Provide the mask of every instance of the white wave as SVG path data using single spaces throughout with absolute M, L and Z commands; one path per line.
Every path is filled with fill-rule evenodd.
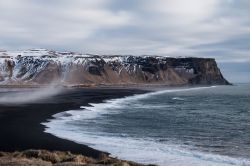
M 151 96 L 155 96 L 167 93 L 179 92 L 194 91 L 206 89 L 215 88 L 218 86 L 210 86 L 208 87 L 199 87 L 187 88 L 171 89 L 160 90 L 153 92 L 142 94 L 131 96 L 120 99 L 115 99 L 118 100 L 125 101 L 133 99 L 133 100 L 137 100 L 150 97 Z
M 133 104 L 133 108 L 137 103 L 136 101 L 163 94 L 167 93 L 180 92 L 191 91 L 202 90 L 210 88 L 214 88 L 217 86 L 214 86 L 210 87 L 199 87 L 180 89 L 170 89 L 153 92 L 142 94 L 130 96 L 122 98 L 107 100 L 103 103 L 96 103 L 98 104 L 93 103 L 89 103 L 90 106 L 81 106 L 80 108 L 85 111 L 81 112 L 78 110 L 71 110 L 66 112 L 69 114 L 71 114 L 79 117 L 81 114 L 81 119 L 84 120 L 96 118 L 97 116 L 101 116 L 108 113 L 111 114 L 119 113 L 119 108 L 122 108 L 127 105 Z M 160 107 L 158 106 L 151 106 L 152 108 L 155 107 Z M 140 106 L 140 108 L 143 108 L 143 106 Z
M 83 111 L 76 110 L 72 110 L 54 115 L 54 118 L 47 123 L 43 123 L 46 127 L 45 132 L 49 133 L 62 138 L 74 141 L 81 144 L 86 144 L 97 149 L 110 152 L 113 156 L 128 160 L 131 160 L 147 164 L 151 163 L 166 166 L 164 165 L 175 166 L 184 166 L 188 165 L 197 166 L 250 166 L 250 161 L 245 159 L 239 159 L 230 157 L 190 150 L 179 145 L 175 145 L 174 143 L 165 143 L 159 142 L 145 138 L 137 139 L 139 138 L 125 137 L 121 132 L 121 137 L 98 131 L 94 132 L 88 132 L 88 130 L 83 131 L 83 126 L 72 125 L 67 122 L 73 122 L 76 120 L 93 120 L 96 118 L 108 113 L 111 114 L 119 113 L 119 108 L 123 107 L 127 104 L 135 103 L 135 101 L 150 97 L 156 95 L 173 92 L 178 92 L 194 90 L 200 90 L 210 88 L 208 87 L 198 87 L 200 88 L 178 89 L 171 89 L 154 92 L 127 97 L 120 99 L 107 100 L 105 103 L 94 104 L 90 104 L 90 106 L 82 106 Z
M 112 156 L 128 160 L 131 160 L 147 164 L 151 163 L 163 166 L 167 165 L 172 166 L 184 166 L 188 165 L 197 166 L 246 166 L 250 165 L 250 161 L 243 159 L 238 159 L 225 156 L 216 155 L 212 154 L 208 154 L 196 151 L 187 150 L 178 145 L 162 143 L 151 140 L 140 139 L 125 137 L 110 136 L 105 133 L 97 132 L 96 133 L 90 132 L 79 132 L 79 128 L 75 126 L 70 126 L 65 123 L 70 119 L 64 120 L 57 119 L 45 124 L 48 127 L 45 132 L 52 133 L 56 136 L 66 139 L 74 141 L 81 144 L 86 144 L 93 148 L 101 150 L 110 152 Z
M 172 100 L 177 100 L 184 101 L 186 99 L 179 97 L 173 97 Z

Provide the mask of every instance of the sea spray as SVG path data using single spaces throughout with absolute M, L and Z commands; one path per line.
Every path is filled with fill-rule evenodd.
M 58 94 L 64 90 L 60 87 L 55 85 L 50 85 L 45 87 L 39 88 L 25 88 L 27 89 L 20 88 L 22 89 L 8 90 L 9 91 L 3 90 L 5 91 L 0 92 L 0 104 L 5 105 L 3 104 L 9 105 L 22 104 L 31 103 L 36 101 L 45 99 L 53 96 Z

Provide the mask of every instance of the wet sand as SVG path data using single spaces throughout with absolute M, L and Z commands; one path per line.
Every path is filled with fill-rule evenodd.
M 145 93 L 145 91 L 141 90 L 121 88 L 116 89 L 108 88 L 77 88 L 75 89 L 66 89 L 61 93 L 54 96 L 27 104 L 19 104 L 15 105 L 11 104 L 7 105 L 0 104 L 0 151 L 20 151 L 28 149 L 43 149 L 52 150 L 69 151 L 91 157 L 98 158 L 102 152 L 91 148 L 85 145 L 81 145 L 67 140 L 61 139 L 50 134 L 44 132 L 44 127 L 41 123 L 46 121 L 46 119 L 50 119 L 52 115 L 61 112 L 73 109 L 79 109 L 81 106 L 88 105 L 88 103 L 98 103 L 104 100 L 108 99 L 119 98 L 135 94 Z

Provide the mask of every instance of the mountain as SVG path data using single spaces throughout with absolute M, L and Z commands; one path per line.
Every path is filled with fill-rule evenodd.
M 87 86 L 104 85 L 154 85 L 206 85 L 226 85 L 230 84 L 222 75 L 216 63 L 215 59 L 207 58 L 181 57 L 180 58 L 157 56 L 134 56 L 128 55 L 124 56 L 118 55 L 102 55 L 80 54 L 72 52 L 63 52 L 51 51 L 43 49 L 32 49 L 34 50 L 18 51 L 0 51 L 0 85 L 45 85 L 53 83 L 70 86 L 73 85 Z

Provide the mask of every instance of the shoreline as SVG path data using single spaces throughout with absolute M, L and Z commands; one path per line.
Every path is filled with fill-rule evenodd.
M 80 154 L 90 157 L 99 158 L 103 153 L 109 155 L 109 153 L 100 151 L 81 144 L 75 143 L 75 142 L 59 138 L 53 135 L 44 132 L 45 126 L 40 123 L 48 121 L 46 119 L 51 119 L 54 114 L 62 112 L 73 109 L 79 109 L 82 105 L 86 106 L 90 103 L 100 103 L 105 100 L 119 98 L 136 94 L 140 94 L 149 92 L 145 90 L 141 90 L 134 88 L 103 88 L 76 88 L 66 89 L 66 91 L 53 97 L 39 101 L 33 102 L 29 104 L 7 105 L 0 105 L 0 127 L 1 135 L 0 140 L 1 142 L 0 147 L 0 151 L 8 152 L 21 151 L 29 149 L 44 149 L 52 151 L 69 151 L 73 153 Z
M 19 85 L 21 84 L 14 85 L 16 84 L 10 85 L 12 84 L 0 84 L 0 89 L 6 89 L 4 88 L 13 89 L 35 89 L 52 87 L 66 89 L 126 89 L 130 90 L 131 89 L 140 90 L 149 91 L 157 89 L 168 88 L 175 88 L 194 87 L 198 87 L 217 86 L 232 86 L 237 85 L 236 83 L 232 83 L 227 85 L 223 84 L 202 84 L 198 85 L 192 84 L 178 84 L 174 85 L 160 84 L 115 84 L 91 85 L 82 85 L 84 84 L 71 85 L 51 84 L 37 85 L 27 84 Z

